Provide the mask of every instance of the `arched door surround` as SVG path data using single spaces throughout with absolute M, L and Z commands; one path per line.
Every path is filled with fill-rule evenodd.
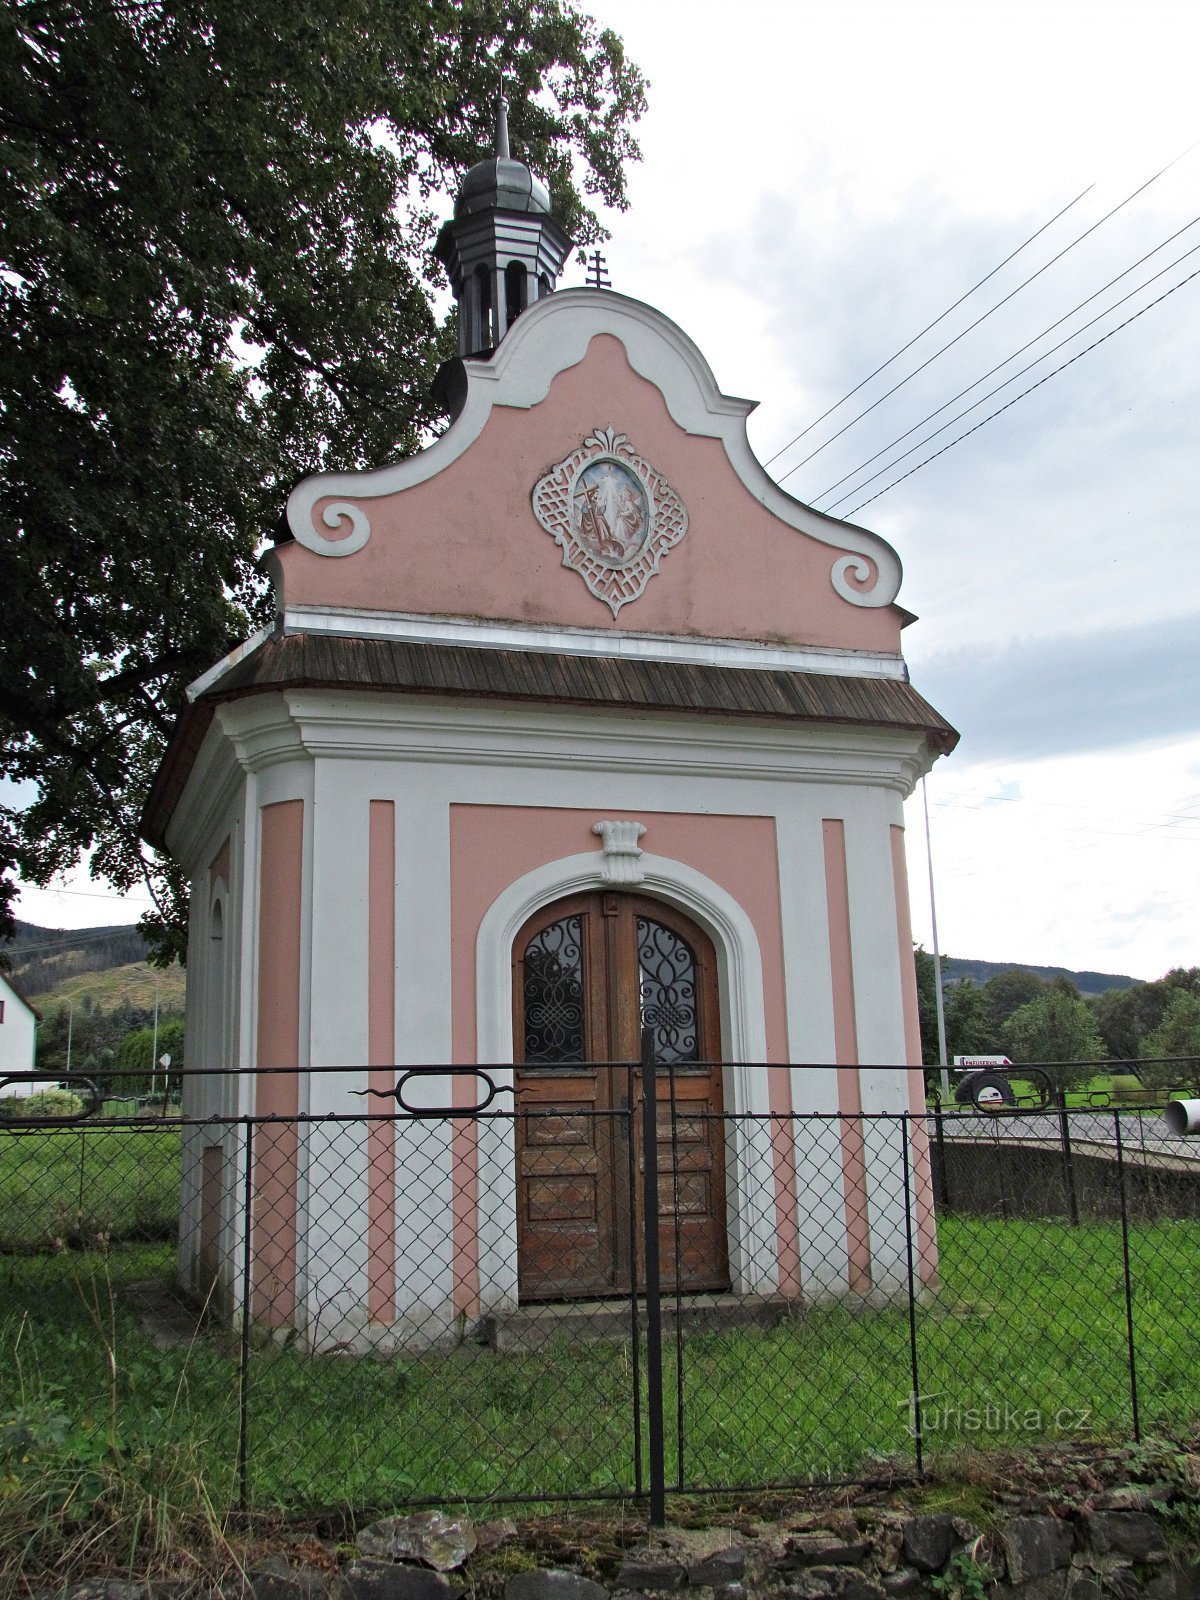
M 727 1230 L 732 1290 L 740 1295 L 774 1293 L 778 1284 L 777 1198 L 770 1175 L 772 1159 L 767 1074 L 743 1064 L 767 1060 L 762 957 L 756 929 L 746 910 L 723 885 L 679 859 L 644 850 L 639 858 L 640 891 L 688 916 L 708 934 L 716 954 L 726 1110 L 734 1115 L 726 1145 Z M 609 888 L 605 857 L 597 849 L 547 861 L 516 878 L 499 893 L 481 919 L 475 945 L 476 1060 L 491 1064 L 495 1082 L 512 1084 L 505 1065 L 514 1061 L 512 954 L 519 933 L 535 912 L 571 894 Z M 517 1301 L 517 1215 L 514 1150 L 499 1147 L 480 1153 L 480 1185 L 493 1199 L 480 1233 L 481 1270 L 498 1294 Z

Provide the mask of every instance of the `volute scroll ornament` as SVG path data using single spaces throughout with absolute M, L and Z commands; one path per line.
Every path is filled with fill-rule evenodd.
M 641 863 L 642 850 L 639 841 L 647 831 L 645 825 L 635 820 L 604 820 L 593 823 L 591 831 L 602 839 L 603 864 L 602 873 L 604 882 L 611 884 L 640 884 L 645 880 Z
M 621 606 L 640 597 L 667 552 L 687 533 L 688 519 L 682 501 L 657 470 L 634 450 L 626 436 L 609 427 L 596 430 L 536 484 L 531 498 L 536 519 L 563 550 L 563 565 L 579 573 L 592 594 L 609 606 L 615 619 Z

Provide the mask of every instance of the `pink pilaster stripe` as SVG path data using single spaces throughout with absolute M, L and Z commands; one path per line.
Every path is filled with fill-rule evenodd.
M 369 1088 L 387 1093 L 395 1086 L 396 882 L 395 802 L 374 800 L 369 805 L 368 938 L 368 1034 Z M 395 1125 L 389 1121 L 370 1121 L 367 1133 L 368 1201 L 368 1315 L 372 1322 L 389 1322 L 395 1317 L 396 1271 L 396 1182 Z M 376 1107 L 387 1103 L 373 1098 Z
M 256 1112 L 259 1117 L 295 1118 L 298 1110 L 298 1074 L 300 1039 L 301 917 L 304 808 L 300 799 L 264 806 L 261 810 L 258 957 L 257 1068 L 291 1068 L 285 1072 L 262 1073 L 257 1079 Z M 254 1130 L 253 1215 L 253 1316 L 272 1327 L 292 1325 L 296 1314 L 297 1174 L 297 1126 L 292 1122 L 259 1123 Z
M 777 1253 L 780 1295 L 799 1297 L 802 1289 L 797 1206 L 799 1202 L 796 1168 L 794 1130 L 790 1119 L 793 1108 L 789 1072 L 768 1070 L 768 1090 L 776 1200 Z
M 785 1072 L 770 1072 L 771 1150 L 774 1160 L 774 1222 L 779 1254 L 779 1293 L 798 1298 L 800 1294 L 800 1228 L 797 1216 L 798 1197 L 795 1176 L 795 1134 L 790 1121 L 792 1104 Z M 781 1077 L 783 1094 L 779 1094 L 776 1086 Z
M 473 1065 L 477 1062 L 475 1002 L 476 965 L 475 948 L 479 917 L 510 872 L 519 875 L 519 868 L 514 867 L 512 844 L 494 831 L 493 808 L 453 806 L 450 812 L 450 854 L 452 889 L 451 925 L 452 929 L 452 1061 L 457 1065 Z M 466 1116 L 451 1119 L 452 1301 L 456 1314 L 469 1318 L 480 1316 L 481 1302 L 478 1122 Z M 468 1108 L 478 1103 L 479 1080 L 466 1073 L 451 1078 L 451 1106 Z M 481 839 L 471 840 L 469 819 L 478 815 L 490 819 Z M 463 901 L 474 894 L 482 895 L 476 907 L 469 912 Z M 498 871 L 498 887 L 484 888 L 489 873 Z M 518 811 L 518 815 L 532 822 L 538 814 Z
M 911 1069 L 909 1075 L 909 1105 L 913 1113 L 911 1154 L 918 1254 L 918 1274 L 923 1284 L 936 1284 L 938 1259 L 929 1144 L 924 1115 L 925 1093 L 915 967 L 912 952 L 911 919 L 903 827 L 893 824 L 891 828 L 891 843 L 905 1031 L 906 1057 Z
M 768 1107 L 771 1114 L 773 1161 L 775 1186 L 776 1236 L 779 1294 L 799 1299 L 802 1288 L 798 1207 L 799 1203 L 794 1126 L 791 1119 L 794 1108 L 791 1072 L 780 1069 L 768 1072 Z M 773 926 L 778 927 L 781 919 L 778 842 L 773 820 L 771 826 L 770 875 L 769 889 Z M 774 1060 L 788 1060 L 786 1046 Z M 781 1031 L 786 1039 L 786 1015 L 784 1011 Z M 783 992 L 782 973 L 780 969 L 780 1000 Z M 779 964 L 782 969 L 782 953 L 780 949 Z M 768 1041 L 768 1058 L 772 1052 Z
M 840 1123 L 847 1236 L 848 1286 L 853 1292 L 867 1292 L 871 1286 L 870 1232 L 864 1139 L 861 1121 L 854 1120 L 862 1111 L 861 1088 L 858 1072 L 858 1051 L 844 823 L 839 819 L 826 819 L 822 822 L 834 1024 L 835 1055 L 838 1066 L 839 1110 L 844 1120 Z

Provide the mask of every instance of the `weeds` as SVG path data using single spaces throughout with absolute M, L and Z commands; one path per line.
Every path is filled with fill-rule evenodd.
M 180 1431 L 178 1411 L 187 1387 L 187 1364 L 180 1366 L 168 1407 L 142 1406 L 131 1419 L 128 1401 L 146 1375 L 147 1352 L 131 1340 L 132 1361 L 123 1362 L 124 1332 L 106 1256 L 100 1255 L 74 1280 L 78 1299 L 91 1334 L 89 1354 L 98 1361 L 107 1381 L 82 1408 L 71 1384 L 47 1378 L 28 1311 L 17 1320 L 10 1348 L 16 1401 L 0 1415 L 0 1595 L 50 1579 L 62 1586 L 96 1572 L 216 1579 L 237 1563 L 226 1536 L 223 1507 L 229 1503 L 227 1482 L 213 1495 L 210 1441 L 202 1435 L 187 1437 Z
M 987 1587 L 992 1581 L 991 1570 L 969 1551 L 960 1551 L 952 1555 L 945 1571 L 930 1577 L 930 1587 L 944 1600 L 987 1600 Z

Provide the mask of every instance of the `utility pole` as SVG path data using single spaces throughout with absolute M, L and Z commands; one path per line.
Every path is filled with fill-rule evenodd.
M 69 1011 L 68 1032 L 66 1067 L 66 1072 L 69 1078 L 71 1067 L 72 1035 L 73 1035 L 73 1003 L 69 998 L 67 1002 Z
M 948 1067 L 941 960 L 937 926 L 929 812 L 926 779 L 922 777 L 922 788 L 926 839 L 935 982 L 935 990 L 941 1086 L 943 1099 L 947 1103 L 950 1098 L 950 1083 Z

